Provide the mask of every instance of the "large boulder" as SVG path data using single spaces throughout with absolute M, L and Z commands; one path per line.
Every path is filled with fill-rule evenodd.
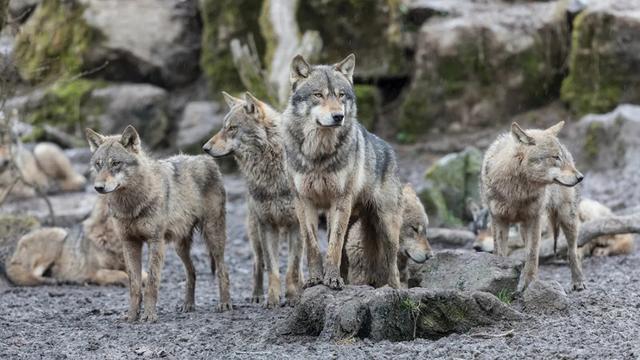
M 470 147 L 460 152 L 449 154 L 440 159 L 427 170 L 425 176 L 426 186 L 419 195 L 432 219 L 432 223 L 437 226 L 442 224 L 451 225 L 460 225 L 464 220 L 469 218 L 466 205 L 469 201 L 480 202 L 479 190 L 479 177 L 483 155 L 478 149 Z
M 15 214 L 24 214 L 34 218 L 44 225 L 66 227 L 71 227 L 79 223 L 89 215 L 96 201 L 97 193 L 94 191 L 90 192 L 83 192 L 63 193 L 47 196 L 50 202 L 53 210 L 54 219 L 54 224 L 51 223 L 50 212 L 45 202 L 39 197 L 24 199 L 5 203 L 0 206 L 0 212 Z
M 193 80 L 198 74 L 198 61 L 200 49 L 200 25 L 196 0 L 178 1 L 162 0 L 111 1 L 95 0 L 43 0 L 23 27 L 16 41 L 16 56 L 22 77 L 31 81 L 54 79 L 64 76 L 73 76 L 80 72 L 85 71 L 108 80 L 146 82 L 168 87 L 180 86 Z
M 502 294 L 511 294 L 515 292 L 522 267 L 522 262 L 506 257 L 500 257 L 492 254 L 481 252 L 472 252 L 460 250 L 446 250 L 440 252 L 423 264 L 412 264 L 410 270 L 409 287 L 419 287 L 431 290 L 445 290 L 478 291 L 488 292 L 495 295 Z
M 276 324 L 276 336 L 297 335 L 318 336 L 324 340 L 337 340 L 354 337 L 369 338 L 375 341 L 387 340 L 394 341 L 404 341 L 419 338 L 436 339 L 450 334 L 467 332 L 474 327 L 488 325 L 503 321 L 520 320 L 522 315 L 506 305 L 493 295 L 482 292 L 466 292 L 443 290 L 436 291 L 418 288 L 406 290 L 398 290 L 387 287 L 376 289 L 366 286 L 349 286 L 341 291 L 335 291 L 321 285 L 306 289 L 300 301 L 285 320 Z
M 188 153 L 201 154 L 203 144 L 223 127 L 224 113 L 219 104 L 215 102 L 205 101 L 195 101 L 187 104 L 184 109 L 178 125 L 176 140 L 176 146 L 179 151 Z
M 577 123 L 571 136 L 578 151 L 574 151 L 579 169 L 586 173 L 586 178 L 582 185 L 584 196 L 594 199 L 602 199 L 607 206 L 613 209 L 622 209 L 632 207 L 640 203 L 640 169 L 640 106 L 634 105 L 620 105 L 614 110 L 605 114 L 593 114 L 585 116 Z
M 318 60 L 322 63 L 334 63 L 344 58 L 350 53 L 356 53 L 356 61 L 355 76 L 359 78 L 378 79 L 376 78 L 407 76 L 410 70 L 410 63 L 405 54 L 402 44 L 401 6 L 399 1 L 391 0 L 347 1 L 337 0 L 307 0 L 299 2 L 297 18 L 301 31 L 314 30 L 318 31 L 322 39 L 323 49 Z
M 588 2 L 588 6 L 574 19 L 569 69 L 569 75 L 563 80 L 561 96 L 564 101 L 568 102 L 572 109 L 579 114 L 607 112 L 611 110 L 619 103 L 640 101 L 640 39 L 637 35 L 640 30 L 640 3 L 636 0 L 602 0 Z
M 556 281 L 546 281 L 536 280 L 529 284 L 522 297 L 524 307 L 527 311 L 535 313 L 554 313 L 567 311 L 569 307 L 569 300 L 566 293 L 560 284 Z
M 409 140 L 432 129 L 443 129 L 480 126 L 506 121 L 512 115 L 548 102 L 558 92 L 568 51 L 568 27 L 563 6 L 557 2 L 542 3 L 510 4 L 495 2 L 479 6 L 472 4 L 474 11 L 457 11 L 450 16 L 429 18 L 422 26 L 417 35 L 415 57 L 415 70 L 411 84 L 403 100 L 398 128 L 400 137 Z

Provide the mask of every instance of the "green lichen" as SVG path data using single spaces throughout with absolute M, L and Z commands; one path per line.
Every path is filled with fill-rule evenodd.
M 356 54 L 356 76 L 366 78 L 407 76 L 410 66 L 401 44 L 402 37 L 401 26 L 400 1 L 396 0 L 307 0 L 300 1 L 297 17 L 301 32 L 314 29 L 320 33 L 323 43 L 323 50 L 318 61 L 325 63 L 334 63 L 342 59 L 350 53 Z
M 232 39 L 237 38 L 246 43 L 249 36 L 253 36 L 260 56 L 264 53 L 264 43 L 259 30 L 258 20 L 262 4 L 261 0 L 201 0 L 201 17 L 203 25 L 201 58 L 200 65 L 209 85 L 210 91 L 214 94 L 218 94 L 222 90 L 230 92 L 244 90 L 244 86 L 235 68 L 230 49 L 230 43 Z
M 9 1 L 10 0 L 0 0 L 0 30 L 2 30 L 5 24 L 7 16 L 7 12 Z
M 373 85 L 355 85 L 354 89 L 357 101 L 358 115 L 358 120 L 370 131 L 374 131 L 377 122 L 379 118 L 380 106 L 381 99 L 379 89 Z
M 616 31 L 611 30 L 613 25 L 613 18 L 609 15 L 595 15 L 587 12 L 583 12 L 575 18 L 572 39 L 572 45 L 569 60 L 569 74 L 562 83 L 561 98 L 570 105 L 573 111 L 580 115 L 588 113 L 603 113 L 611 110 L 620 102 L 625 88 L 633 81 L 634 73 L 627 73 L 629 62 L 615 52 L 608 50 L 610 46 L 621 46 L 613 44 L 617 41 L 615 35 Z
M 597 122 L 592 122 L 588 127 L 585 136 L 585 140 L 583 149 L 586 156 L 587 161 L 592 162 L 596 160 L 599 153 L 600 135 L 602 132 L 603 127 L 601 123 Z
M 24 79 L 34 82 L 51 81 L 77 74 L 84 68 L 88 51 L 103 38 L 96 30 L 88 26 L 82 17 L 84 7 L 74 1 L 52 0 L 43 0 L 16 38 L 15 53 L 16 61 L 20 74 Z
M 53 84 L 46 91 L 41 101 L 27 112 L 26 117 L 26 121 L 35 126 L 35 130 L 29 140 L 39 140 L 44 133 L 41 128 L 45 125 L 49 125 L 70 131 L 85 128 L 87 115 L 101 112 L 101 109 L 90 109 L 85 106 L 90 95 L 93 90 L 104 85 L 102 82 L 83 79 L 78 79 L 70 82 L 62 81 Z

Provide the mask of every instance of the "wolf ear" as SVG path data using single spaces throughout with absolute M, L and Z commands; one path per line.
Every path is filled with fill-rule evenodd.
M 128 125 L 123 132 L 121 136 L 120 143 L 127 149 L 135 153 L 139 153 L 141 149 L 141 141 L 138 133 L 132 125 Z
M 224 91 L 222 91 L 222 95 L 223 95 L 225 101 L 230 108 L 242 102 L 242 100 L 231 95 Z
M 518 124 L 514 122 L 511 127 L 511 132 L 513 137 L 516 141 L 525 145 L 535 145 L 535 140 L 524 131 Z
M 353 85 L 353 75 L 355 67 L 355 55 L 352 53 L 344 59 L 338 63 L 334 65 L 334 69 L 339 72 L 346 76 Z
M 89 128 L 85 128 L 85 133 L 90 149 L 92 153 L 96 151 L 99 146 L 103 143 L 104 143 L 105 137 L 101 135 L 93 130 Z
M 262 120 L 264 117 L 264 111 L 262 107 L 261 101 L 254 96 L 249 92 L 245 92 L 245 100 L 244 107 L 246 114 L 250 115 L 259 120 Z
M 311 71 L 311 67 L 303 57 L 302 55 L 296 55 L 293 59 L 291 64 L 290 79 L 290 83 L 293 87 L 294 84 L 300 80 L 308 77 Z
M 555 125 L 552 126 L 545 130 L 546 132 L 551 134 L 555 136 L 557 136 L 563 127 L 565 123 L 564 121 L 561 121 Z

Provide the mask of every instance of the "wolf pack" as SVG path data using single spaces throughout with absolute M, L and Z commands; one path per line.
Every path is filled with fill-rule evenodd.
M 129 125 L 120 135 L 104 135 L 87 128 L 86 135 L 92 154 L 90 163 L 94 188 L 99 194 L 95 211 L 81 226 L 79 235 L 56 227 L 45 234 L 30 234 L 21 239 L 17 252 L 42 245 L 41 239 L 46 236 L 50 254 L 64 254 L 66 267 L 45 256 L 27 261 L 15 254 L 6 270 L 9 276 L 28 286 L 47 282 L 44 271 L 57 271 L 60 277 L 83 270 L 81 277 L 98 284 L 121 284 L 129 287 L 128 321 L 157 321 L 157 301 L 166 246 L 172 243 L 185 268 L 186 280 L 184 300 L 178 311 L 189 312 L 195 309 L 196 272 L 190 253 L 196 233 L 204 240 L 219 289 L 218 312 L 233 309 L 229 287 L 229 272 L 225 263 L 226 225 L 226 193 L 216 159 L 233 155 L 247 184 L 247 232 L 253 253 L 253 289 L 251 301 L 269 308 L 297 304 L 304 288 L 320 284 L 339 291 L 348 283 L 406 288 L 408 262 L 423 263 L 434 255 L 427 238 L 429 219 L 413 187 L 401 183 L 393 147 L 364 128 L 358 120 L 357 101 L 353 85 L 356 57 L 352 54 L 334 65 L 311 65 L 300 55 L 292 60 L 290 70 L 290 97 L 283 113 L 247 92 L 241 98 L 222 92 L 229 109 L 221 129 L 204 144 L 202 156 L 176 155 L 159 161 L 146 153 L 137 130 Z M 525 247 L 525 263 L 516 289 L 523 291 L 537 278 L 541 235 L 547 226 L 555 239 L 565 234 L 573 290 L 586 288 L 577 246 L 579 203 L 575 186 L 585 178 L 575 167 L 572 155 L 558 139 L 563 121 L 547 129 L 523 129 L 514 122 L 509 133 L 499 136 L 486 151 L 481 171 L 481 197 L 486 208 L 484 225 L 493 233 L 487 245 L 499 256 L 509 256 L 509 225 L 519 224 L 519 236 Z M 90 250 L 86 234 L 94 232 L 117 239 L 122 246 L 123 262 Z M 282 243 L 288 245 L 283 297 L 279 254 Z M 328 244 L 324 257 L 318 239 L 321 219 L 325 221 Z M 148 246 L 148 268 L 142 271 L 142 248 Z M 81 256 L 72 249 L 89 249 Z M 262 288 L 266 270 L 268 289 Z M 306 280 L 303 263 L 306 254 Z

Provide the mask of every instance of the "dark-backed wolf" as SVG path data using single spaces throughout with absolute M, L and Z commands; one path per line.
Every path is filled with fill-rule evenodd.
M 308 286 L 321 283 L 335 289 L 341 289 L 344 282 L 340 275 L 340 267 L 344 241 L 350 222 L 357 218 L 361 220 L 366 241 L 375 243 L 383 260 L 381 264 L 365 259 L 370 272 L 374 266 L 383 267 L 388 275 L 385 283 L 395 288 L 400 287 L 397 259 L 400 229 L 402 222 L 402 186 L 399 180 L 394 151 L 387 143 L 367 131 L 357 120 L 356 98 L 353 87 L 353 74 L 355 66 L 355 57 L 353 53 L 337 64 L 311 66 L 300 56 L 296 56 L 291 63 L 290 77 L 292 93 L 283 116 L 287 171 L 295 194 L 295 206 L 307 250 L 309 273 Z M 329 241 L 324 267 L 317 240 L 318 218 L 319 211 L 326 212 Z
M 185 300 L 180 310 L 185 312 L 194 310 L 195 270 L 190 255 L 192 237 L 196 229 L 200 229 L 209 251 L 212 271 L 218 273 L 220 299 L 218 309 L 222 311 L 231 308 L 228 273 L 224 260 L 224 248 L 226 240 L 225 217 L 225 192 L 219 170 L 214 160 L 208 156 L 191 156 L 181 155 L 158 161 L 148 157 L 142 149 L 139 135 L 132 126 L 128 126 L 121 135 L 103 136 L 89 129 L 85 132 L 93 154 L 90 162 L 95 173 L 94 189 L 106 197 L 117 235 L 122 241 L 124 258 L 129 280 L 130 301 L 127 319 L 132 322 L 138 319 L 142 300 L 141 285 L 141 263 L 143 242 L 149 245 L 148 279 L 144 296 L 144 310 L 140 321 L 157 321 L 156 304 L 166 243 L 175 243 L 175 250 L 185 266 L 187 278 Z
M 286 279 L 286 299 L 288 304 L 294 304 L 297 300 L 303 281 L 301 263 L 303 244 L 299 236 L 299 229 L 293 202 L 293 195 L 285 172 L 284 161 L 284 151 L 280 129 L 280 114 L 247 92 L 244 100 L 222 92 L 230 109 L 224 120 L 223 128 L 204 145 L 203 150 L 214 157 L 233 155 L 246 179 L 248 188 L 248 210 L 247 219 L 248 235 L 253 248 L 254 262 L 254 285 L 252 301 L 259 303 L 263 296 L 263 268 L 266 260 L 269 286 L 266 307 L 277 307 L 280 302 L 279 248 L 280 241 L 288 241 L 288 265 Z
M 561 228 L 567 240 L 567 250 L 572 276 L 573 290 L 584 290 L 584 281 L 580 260 L 577 254 L 578 214 L 578 204 L 575 186 L 585 178 L 576 168 L 570 152 L 559 142 L 557 135 L 565 123 L 561 122 L 545 130 L 532 129 L 524 131 L 517 123 L 512 123 L 511 134 L 503 134 L 489 147 L 484 158 L 481 173 L 481 194 L 485 205 L 490 211 L 495 253 L 501 256 L 508 256 L 508 234 L 510 224 L 519 223 L 526 254 L 525 263 L 518 286 L 519 291 L 524 290 L 537 276 L 542 217 L 547 216 L 555 239 Z

